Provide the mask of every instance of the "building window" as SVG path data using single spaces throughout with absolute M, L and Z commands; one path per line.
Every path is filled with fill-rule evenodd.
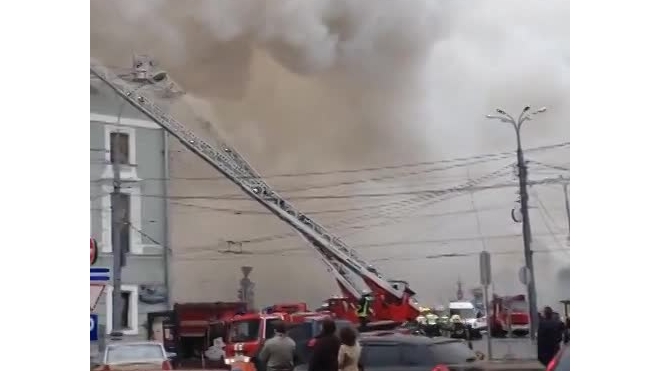
M 110 135 L 110 160 L 112 164 L 118 163 L 119 164 L 125 165 L 129 164 L 130 153 L 129 146 L 129 142 L 130 138 L 128 133 L 112 132 Z
M 131 232 L 130 223 L 131 218 L 130 207 L 130 195 L 125 193 L 120 193 L 111 195 L 111 209 L 112 213 L 111 220 L 120 220 L 121 222 L 117 225 L 113 225 L 112 228 L 119 228 L 119 245 L 125 253 L 129 253 L 131 240 L 130 239 Z
M 117 164 L 120 165 L 120 175 L 122 180 L 129 181 L 140 181 L 137 172 L 136 128 L 114 125 L 104 125 L 104 147 L 105 151 L 104 158 L 106 165 L 101 176 L 104 179 L 113 179 L 114 176 L 113 165 Z
M 121 294 L 121 302 L 122 300 L 121 309 L 122 307 L 121 324 L 122 330 L 130 329 L 130 307 L 131 291 L 122 291 Z
M 127 335 L 138 335 L 139 331 L 138 304 L 138 285 L 127 285 L 121 285 L 121 304 L 118 306 L 121 310 L 121 321 L 120 325 L 124 334 Z M 113 286 L 107 286 L 105 291 L 106 297 L 106 330 L 107 334 L 110 334 L 112 330 L 112 324 L 113 308 L 112 304 Z
M 113 217 L 126 220 L 128 223 L 118 223 L 117 228 L 119 229 L 120 239 L 116 244 L 126 252 L 130 251 L 130 254 L 143 254 L 143 239 L 140 232 L 142 224 L 141 185 L 136 183 L 133 183 L 120 190 L 120 196 L 113 195 L 113 185 L 104 183 L 101 187 L 102 192 L 106 194 L 101 198 L 101 222 L 102 226 L 101 241 L 101 253 L 112 253 L 113 249 Z M 113 215 L 114 212 L 119 213 L 119 215 Z

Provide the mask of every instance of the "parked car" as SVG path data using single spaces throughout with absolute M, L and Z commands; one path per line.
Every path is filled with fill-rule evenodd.
M 147 370 L 145 369 L 162 370 L 173 370 L 170 360 L 176 354 L 167 353 L 161 343 L 157 342 L 115 342 L 107 345 L 96 370 L 103 371 Z
M 392 370 L 403 371 L 476 371 L 485 370 L 482 363 L 483 355 L 476 353 L 468 347 L 464 341 L 440 337 L 431 338 L 392 332 L 362 333 L 359 340 L 362 350 L 360 361 L 366 371 L 388 371 Z M 296 371 L 306 370 L 306 365 L 296 366 Z
M 546 371 L 570 371 L 570 346 L 566 345 L 560 350 L 550 363 L 546 369 Z

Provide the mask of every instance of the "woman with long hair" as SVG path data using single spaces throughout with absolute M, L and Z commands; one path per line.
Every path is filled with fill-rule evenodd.
M 359 344 L 357 341 L 357 335 L 355 330 L 350 327 L 345 327 L 340 330 L 339 338 L 340 336 L 341 344 L 338 354 L 338 367 L 339 371 L 358 371 L 361 369 L 360 364 L 360 355 L 361 349 Z

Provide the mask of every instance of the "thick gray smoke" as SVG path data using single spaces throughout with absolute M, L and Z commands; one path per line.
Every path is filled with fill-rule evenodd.
M 510 149 L 513 135 L 509 127 L 484 120 L 483 115 L 500 106 L 515 114 L 525 105 L 548 106 L 548 114 L 525 127 L 525 144 L 529 147 L 568 140 L 569 128 L 569 0 L 202 0 L 188 1 L 160 0 L 91 0 L 91 54 L 112 66 L 127 66 L 132 52 L 154 54 L 165 68 L 194 98 L 189 100 L 207 119 L 218 124 L 210 129 L 247 154 L 256 167 L 270 173 L 371 166 L 469 155 Z M 402 226 L 379 233 L 381 239 L 403 240 L 411 231 Z M 435 293 L 441 288 L 431 285 L 420 289 Z M 405 268 L 395 273 L 402 277 L 411 273 Z M 452 279 L 458 275 L 454 270 L 446 275 Z M 564 152 L 560 161 L 569 161 Z

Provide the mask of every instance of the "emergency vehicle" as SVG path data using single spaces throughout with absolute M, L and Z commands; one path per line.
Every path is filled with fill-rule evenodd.
M 491 323 L 491 332 L 493 336 L 506 336 L 510 331 L 512 335 L 523 336 L 529 334 L 530 328 L 529 307 L 525 295 L 521 294 L 520 295 L 508 296 L 503 297 L 495 295 L 490 304 L 491 315 L 490 319 Z
M 449 315 L 451 316 L 456 314 L 460 316 L 464 323 L 471 326 L 473 330 L 479 331 L 487 329 L 487 323 L 486 319 L 485 314 L 480 312 L 475 308 L 474 304 L 468 301 L 454 301 L 449 303 Z
M 154 79 L 158 75 L 158 71 L 153 70 L 154 62 L 147 56 L 134 56 L 133 71 L 119 75 L 93 59 L 90 63 L 90 73 L 109 86 L 128 103 L 148 117 L 179 141 L 184 146 L 236 184 L 238 188 L 296 231 L 318 255 L 338 284 L 342 293 L 350 304 L 358 301 L 363 289 L 367 288 L 373 297 L 371 321 L 392 320 L 401 322 L 416 318 L 419 313 L 419 306 L 414 298 L 415 293 L 405 281 L 388 279 L 376 268 L 361 258 L 357 252 L 309 216 L 298 210 L 267 184 L 258 173 L 238 152 L 226 143 L 219 142 L 218 148 L 206 142 L 169 114 L 167 109 L 160 108 L 150 97 L 158 92 L 145 83 Z M 253 339 L 265 334 L 268 322 L 279 315 L 267 317 L 258 316 L 244 319 L 247 324 L 240 325 L 245 332 L 238 332 L 237 339 L 241 338 L 240 334 L 244 334 L 247 339 Z M 428 203 L 428 195 L 422 195 L 417 201 L 420 205 Z M 140 86 L 140 91 L 136 94 L 136 86 Z

